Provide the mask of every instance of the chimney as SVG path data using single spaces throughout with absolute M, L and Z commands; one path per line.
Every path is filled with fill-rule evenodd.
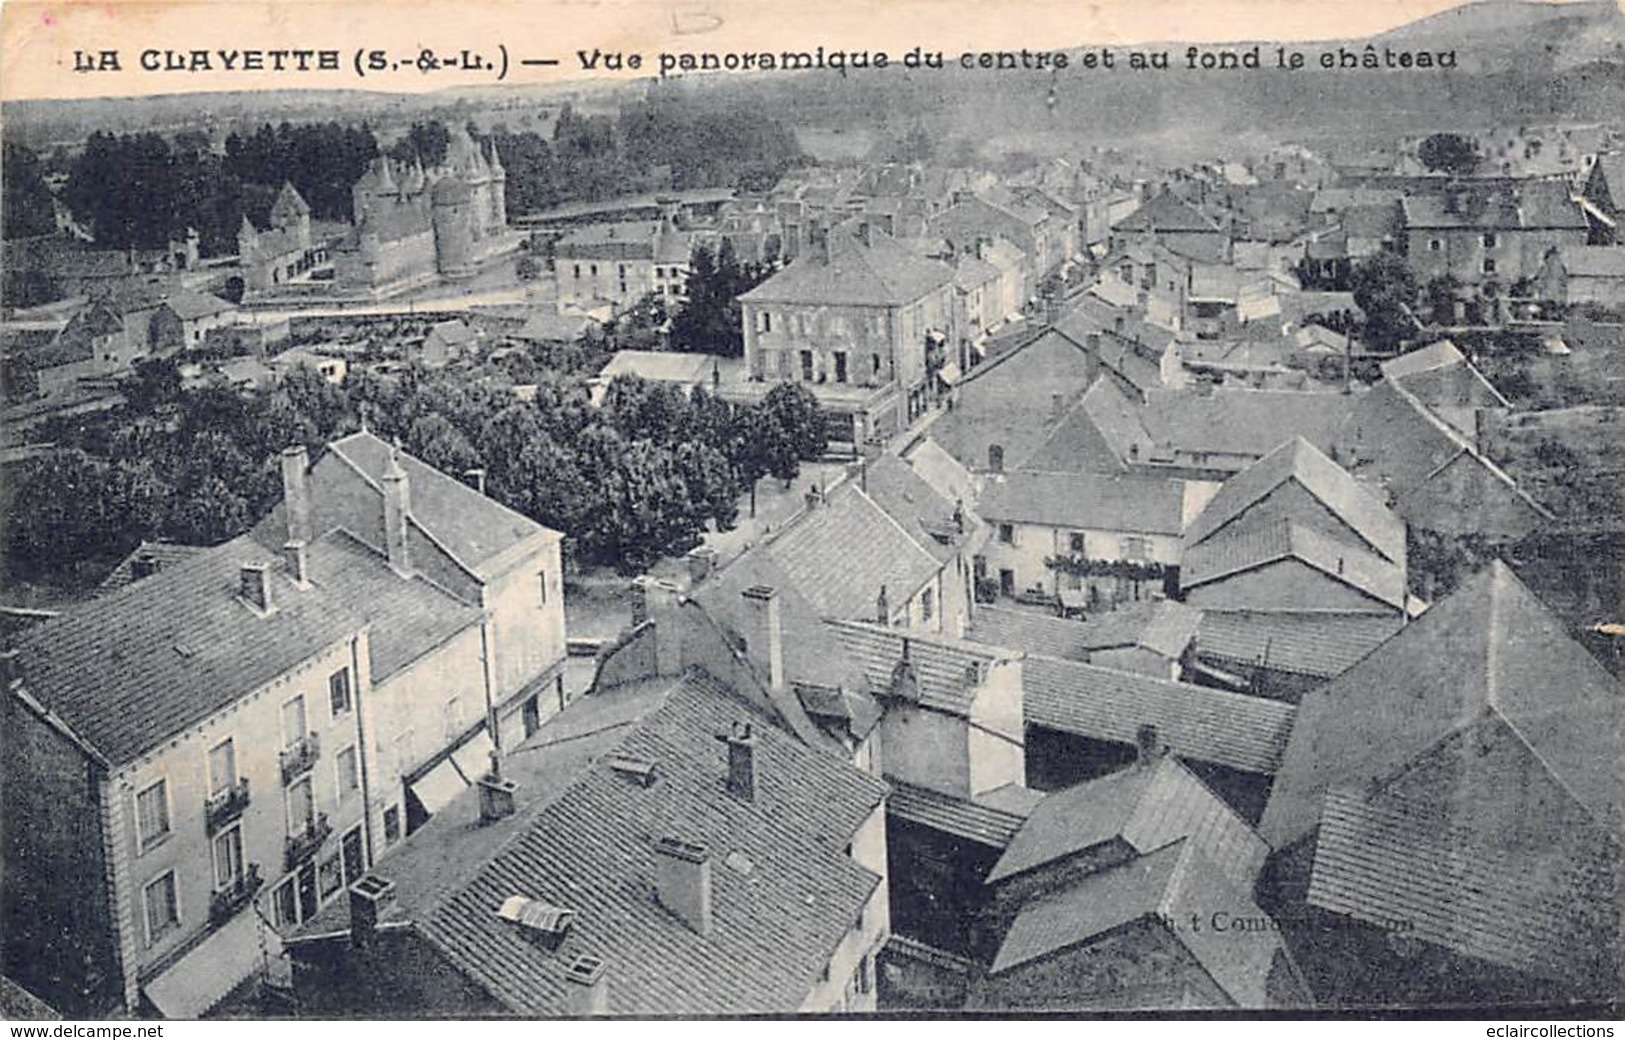
M 1052 392 L 1051 397 L 1051 416 L 1052 420 L 1061 418 L 1065 410 L 1064 404 L 1065 400 L 1064 395 L 1059 392 Z
M 481 466 L 464 470 L 463 476 L 466 483 L 483 496 L 486 492 L 486 484 L 487 470 Z
M 648 621 L 650 616 L 649 609 L 648 587 L 644 575 L 632 581 L 629 588 L 629 603 L 631 619 L 631 626 L 635 628 L 642 625 Z
M 758 742 L 749 722 L 735 722 L 727 734 L 718 735 L 718 739 L 727 744 L 728 768 L 726 786 L 731 795 L 746 801 L 753 801 L 755 788 L 754 777 L 754 753 Z
M 304 541 L 291 540 L 283 546 L 286 569 L 290 577 L 301 590 L 310 586 L 309 576 L 308 546 Z
M 1166 754 L 1166 748 L 1163 744 L 1156 726 L 1144 723 L 1138 729 L 1136 736 L 1136 764 L 1140 766 L 1152 766 Z
M 886 586 L 882 584 L 877 595 L 876 608 L 876 619 L 880 625 L 890 625 L 890 606 Z
M 786 682 L 783 659 L 783 638 L 779 595 L 774 587 L 762 585 L 754 585 L 744 590 L 742 594 L 747 603 L 750 616 L 750 629 L 746 636 L 746 654 L 752 665 L 764 672 L 771 690 L 783 690 Z
M 257 613 L 268 614 L 274 610 L 269 569 L 265 564 L 244 564 L 240 571 L 240 595 Z
M 565 970 L 567 997 L 566 1013 L 572 1017 L 604 1016 L 608 1013 L 608 991 L 606 965 L 601 958 L 588 954 L 582 954 L 577 956 Z
M 715 566 L 717 555 L 716 551 L 712 546 L 701 545 L 688 552 L 685 557 L 691 582 L 696 585 L 707 579 Z
M 281 452 L 281 465 L 284 505 L 288 530 L 288 540 L 309 543 L 311 536 L 311 503 L 308 473 L 308 455 L 304 445 L 291 445 Z
M 384 533 L 387 559 L 392 570 L 403 577 L 411 575 L 407 538 L 407 518 L 410 512 L 409 480 L 399 461 L 398 445 L 392 452 L 382 478 L 384 503 Z
M 808 511 L 814 509 L 824 504 L 826 499 L 823 489 L 815 482 L 805 494 L 805 500 Z
M 479 792 L 480 820 L 482 824 L 491 823 L 512 816 L 515 810 L 515 795 L 519 785 L 513 780 L 500 776 L 498 753 L 492 752 L 492 773 L 477 779 L 477 785 Z
M 376 934 L 379 920 L 388 904 L 395 898 L 396 892 L 394 883 L 369 872 L 356 881 L 349 890 L 350 929 L 352 944 L 356 946 L 369 946 Z
M 707 847 L 671 837 L 663 837 L 656 841 L 654 848 L 656 899 L 660 904 L 682 920 L 698 934 L 709 935 L 712 923 L 711 860 Z
M 871 221 L 865 220 L 858 223 L 856 231 L 856 236 L 865 248 L 873 246 L 873 227 Z
M 150 576 L 159 570 L 160 565 L 156 556 L 149 552 L 143 552 L 132 561 L 131 568 L 132 580 L 138 580 Z

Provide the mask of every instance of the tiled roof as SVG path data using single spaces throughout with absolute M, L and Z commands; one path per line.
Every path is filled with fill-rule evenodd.
M 28 692 L 115 766 L 133 760 L 362 629 L 366 619 L 344 598 L 318 585 L 301 591 L 287 578 L 276 556 L 245 536 L 201 553 L 27 630 L 18 641 L 18 664 Z M 238 598 L 242 565 L 267 564 L 275 612 L 262 618 Z
M 1300 436 L 1323 450 L 1330 444 L 1334 433 L 1350 411 L 1356 398 L 1340 394 L 1302 391 L 1238 390 L 1219 389 L 1204 393 L 1171 389 L 1151 391 L 1141 417 L 1145 427 L 1160 441 L 1191 453 L 1214 452 L 1263 456 L 1291 437 Z
M 1332 786 L 1385 779 L 1448 734 L 1492 712 L 1528 743 L 1546 772 L 1567 788 L 1599 823 L 1617 835 L 1625 830 L 1625 772 L 1619 754 L 1619 736 L 1625 732 L 1625 698 L 1618 684 L 1564 628 L 1503 563 L 1496 561 L 1411 623 L 1374 653 L 1302 699 L 1295 728 L 1259 829 L 1276 848 L 1294 842 L 1314 826 L 1322 793 Z
M 1125 471 L 1126 445 L 1120 454 L 1097 421 L 1095 413 L 1104 410 L 1098 401 L 1102 395 L 1114 396 L 1122 405 L 1125 413 L 1132 414 L 1132 407 L 1111 377 L 1101 377 L 1050 431 L 1047 439 L 1027 457 L 1022 465 L 1038 471 L 1115 473 Z
M 837 621 L 831 623 L 848 654 L 862 667 L 869 681 L 869 689 L 878 696 L 891 692 L 898 667 L 906 658 L 917 679 L 918 704 L 957 715 L 968 715 L 988 665 L 1010 656 L 1001 650 L 945 636 L 906 629 L 886 627 L 867 622 Z
M 912 304 L 953 281 L 953 269 L 936 261 L 917 257 L 879 229 L 870 229 L 870 244 L 864 246 L 851 226 L 839 225 L 828 230 L 828 257 L 818 249 L 809 249 L 764 282 L 739 297 L 745 302 L 804 304 L 899 306 Z
M 892 792 L 887 804 L 888 814 L 900 819 L 964 838 L 988 847 L 1004 848 L 1023 824 L 1026 815 L 1018 812 L 939 792 L 894 780 Z
M 1262 666 L 1279 671 L 1324 678 L 1338 676 L 1400 630 L 1405 622 L 1398 615 L 1224 611 L 1202 612 L 1196 637 L 1198 655 L 1233 663 Z
M 1599 993 L 1617 994 L 1618 970 L 1607 941 L 1619 936 L 1619 914 L 1606 864 L 1599 878 L 1549 845 L 1535 850 L 1508 835 L 1491 839 L 1439 816 L 1438 807 L 1378 791 L 1368 794 L 1356 788 L 1339 787 L 1326 792 L 1307 897 L 1311 904 L 1398 932 L 1401 938 L 1432 943 L 1468 956 L 1581 988 L 1613 982 Z
M 1154 475 L 1078 473 L 1042 473 L 1021 470 L 990 476 L 977 503 L 977 512 L 988 521 L 1017 522 L 1083 530 L 1118 531 L 1177 536 L 1183 530 L 1183 482 Z
M 235 305 L 217 296 L 183 289 L 177 289 L 169 294 L 165 301 L 176 314 L 184 320 L 194 320 L 237 309 Z
M 1296 712 L 1292 706 L 1280 702 L 1086 664 L 1029 654 L 1023 661 L 1024 710 L 1027 723 L 1098 740 L 1134 745 L 1144 724 L 1155 726 L 1160 740 L 1180 757 L 1213 763 L 1248 772 L 1272 774 L 1279 765 Z
M 1049 794 L 1035 806 L 986 879 L 991 884 L 1119 839 L 1141 856 L 1188 837 L 1237 889 L 1249 892 L 1270 849 L 1230 807 L 1175 758 L 1164 757 L 1152 764 L 1135 766 Z
M 440 952 L 511 1012 L 526 1016 L 557 1016 L 568 1008 L 564 969 L 583 953 L 604 959 L 611 1012 L 632 1015 L 786 1013 L 798 1010 L 881 879 L 852 861 L 843 848 L 884 797 L 885 785 L 836 756 L 810 749 L 766 723 L 756 725 L 755 797 L 747 801 L 725 792 L 726 750 L 717 737 L 750 711 L 714 681 L 693 672 L 614 752 L 657 762 L 659 780 L 647 788 L 620 777 L 601 760 L 590 767 L 483 866 L 467 885 L 416 923 L 419 930 Z M 712 931 L 702 937 L 652 898 L 654 840 L 668 836 L 707 847 L 712 859 Z M 574 926 L 555 951 L 532 941 L 494 912 L 515 894 L 575 911 Z
M 558 538 L 558 534 L 500 504 L 463 483 L 401 451 L 398 458 L 409 479 L 409 518 L 437 541 L 459 563 L 484 580 L 500 573 L 506 554 L 540 535 Z M 392 447 L 372 433 L 360 432 L 330 444 L 331 452 L 351 465 L 373 493 L 382 495 L 381 477 L 389 464 Z
M 364 615 L 372 627 L 369 638 L 371 673 L 374 682 L 386 680 L 428 652 L 439 648 L 456 634 L 479 623 L 482 614 L 477 607 L 458 600 L 422 577 L 402 578 L 394 573 L 383 556 L 342 531 L 335 531 L 316 540 L 309 548 L 309 577 Z
M 719 359 L 714 355 L 693 353 L 639 350 L 622 350 L 614 354 L 599 372 L 599 378 L 612 379 L 617 376 L 626 375 L 648 380 L 695 384 L 709 380 Z
M 961 509 L 963 531 L 954 524 L 955 503 L 940 494 L 907 463 L 894 455 L 882 454 L 869 462 L 863 480 L 863 489 L 876 505 L 901 525 L 917 543 L 939 560 L 946 561 L 956 556 L 975 522 L 974 516 Z M 938 532 L 949 538 L 945 543 L 932 532 Z
M 1625 246 L 1613 245 L 1609 246 L 1564 246 L 1559 249 L 1559 261 L 1566 272 L 1572 277 L 1587 277 L 1625 280 Z
M 1112 230 L 1119 232 L 1130 232 L 1148 229 L 1157 232 L 1206 232 L 1218 234 L 1220 230 L 1215 223 L 1196 209 L 1169 192 L 1163 192 L 1149 200 L 1132 214 L 1116 224 Z
M 1287 559 L 1295 559 L 1348 586 L 1395 609 L 1405 609 L 1405 574 L 1399 567 L 1374 554 L 1337 541 L 1315 529 L 1285 518 L 1250 531 L 1227 531 L 1197 545 L 1188 547 L 1183 555 L 1180 579 L 1182 588 L 1187 590 Z
M 1352 530 L 1362 541 L 1393 563 L 1405 560 L 1406 534 L 1405 524 L 1395 516 L 1366 488 L 1302 437 L 1295 437 L 1241 472 L 1229 478 L 1185 533 L 1187 546 L 1194 546 L 1211 538 L 1238 517 L 1265 501 L 1288 480 L 1298 484 Z
M 856 487 L 849 484 L 830 490 L 823 504 L 810 508 L 805 515 L 784 529 L 767 547 L 768 555 L 823 618 L 875 618 L 878 598 L 883 586 L 894 609 L 919 592 L 941 569 L 942 563 L 918 544 L 906 530 Z
M 434 338 L 449 346 L 462 346 L 474 343 L 476 334 L 461 319 L 449 319 L 435 324 L 429 329 L 428 338 Z
M 533 342 L 573 342 L 587 332 L 594 323 L 592 319 L 579 315 L 563 315 L 544 310 L 533 314 L 519 331 L 513 334 L 515 339 Z
M 1238 1008 L 1263 1008 L 1271 1004 L 1270 976 L 1285 955 L 1278 932 L 1271 928 L 1239 933 L 1189 927 L 1193 917 L 1206 922 L 1221 913 L 1232 919 L 1260 921 L 1267 919 L 1248 894 L 1233 887 L 1191 840 L 1181 840 L 1121 866 L 1091 874 L 1059 892 L 1027 903 L 1016 917 L 989 972 L 996 975 L 1040 957 L 1084 944 L 1121 926 L 1151 916 L 1151 926 L 1167 929 Z
M 1077 621 L 1029 611 L 993 606 L 978 606 L 966 636 L 973 641 L 1020 652 L 1038 653 L 1066 660 L 1088 661 L 1090 648 L 1085 637 L 1085 625 Z
M 1558 229 L 1585 230 L 1586 221 L 1579 207 L 1572 198 L 1567 183 L 1559 180 L 1529 180 L 1512 187 L 1468 188 L 1463 191 L 1410 195 L 1399 200 L 1405 224 L 1409 228 L 1430 229 Z
M 137 579 L 134 573 L 136 561 L 148 558 L 157 569 L 167 568 L 183 562 L 205 551 L 206 547 L 176 544 L 162 541 L 148 541 L 144 540 L 116 566 L 97 588 L 98 595 L 124 587 Z

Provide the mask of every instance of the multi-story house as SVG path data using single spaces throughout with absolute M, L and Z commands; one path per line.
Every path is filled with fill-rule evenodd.
M 1475 286 L 1493 281 L 1504 287 L 1539 275 L 1547 252 L 1555 247 L 1586 245 L 1589 231 L 1584 211 L 1572 196 L 1569 184 L 1562 180 L 1532 180 L 1528 181 L 1498 181 L 1482 186 L 1461 184 L 1439 193 L 1411 195 L 1401 200 L 1403 253 L 1421 283 L 1446 275 Z
M 169 566 L 28 631 L 8 657 L 5 758 L 7 969 L 72 1015 L 149 1011 L 194 1018 L 256 970 L 275 939 L 265 921 L 315 913 L 367 870 L 373 837 L 366 809 L 372 688 L 368 623 L 337 590 L 309 581 L 250 538 L 242 537 Z
M 934 385 L 947 359 L 947 345 L 955 341 L 953 271 L 944 264 L 915 256 L 872 223 L 857 221 L 829 228 L 820 245 L 804 252 L 786 267 L 740 297 L 748 380 L 724 389 L 723 396 L 756 401 L 778 382 L 796 382 L 811 390 L 832 417 L 831 440 L 860 442 L 894 432 L 924 413 L 936 392 Z
M 656 296 L 669 308 L 683 301 L 693 243 L 691 234 L 678 230 L 669 215 L 658 222 L 628 222 L 589 226 L 569 233 L 555 244 L 554 275 L 559 310 L 591 310 L 596 302 L 609 301 L 619 313 L 648 296 Z

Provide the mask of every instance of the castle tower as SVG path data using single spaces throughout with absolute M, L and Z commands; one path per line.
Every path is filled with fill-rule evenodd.
M 310 249 L 310 207 L 290 182 L 284 181 L 270 212 L 271 227 L 282 229 L 292 229 L 301 248 L 306 250 Z
M 494 233 L 501 233 L 507 229 L 506 192 L 505 186 L 506 176 L 494 139 L 490 144 L 490 163 L 492 211 L 494 220 L 493 229 Z
M 473 274 L 474 242 L 474 192 L 467 182 L 454 175 L 443 177 L 435 183 L 432 192 L 432 212 L 437 266 L 441 275 L 452 280 L 466 278 Z

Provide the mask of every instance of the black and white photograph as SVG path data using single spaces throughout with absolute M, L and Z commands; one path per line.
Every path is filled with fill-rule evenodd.
M 1452 1019 L 1492 1023 L 1491 1036 L 1611 1038 L 1625 972 L 1625 10 L 1614 0 L 1189 1 L 665 2 L 13 2 L 0 11 L 0 431 L 0 1018 L 89 1022 L 629 1019 Z

